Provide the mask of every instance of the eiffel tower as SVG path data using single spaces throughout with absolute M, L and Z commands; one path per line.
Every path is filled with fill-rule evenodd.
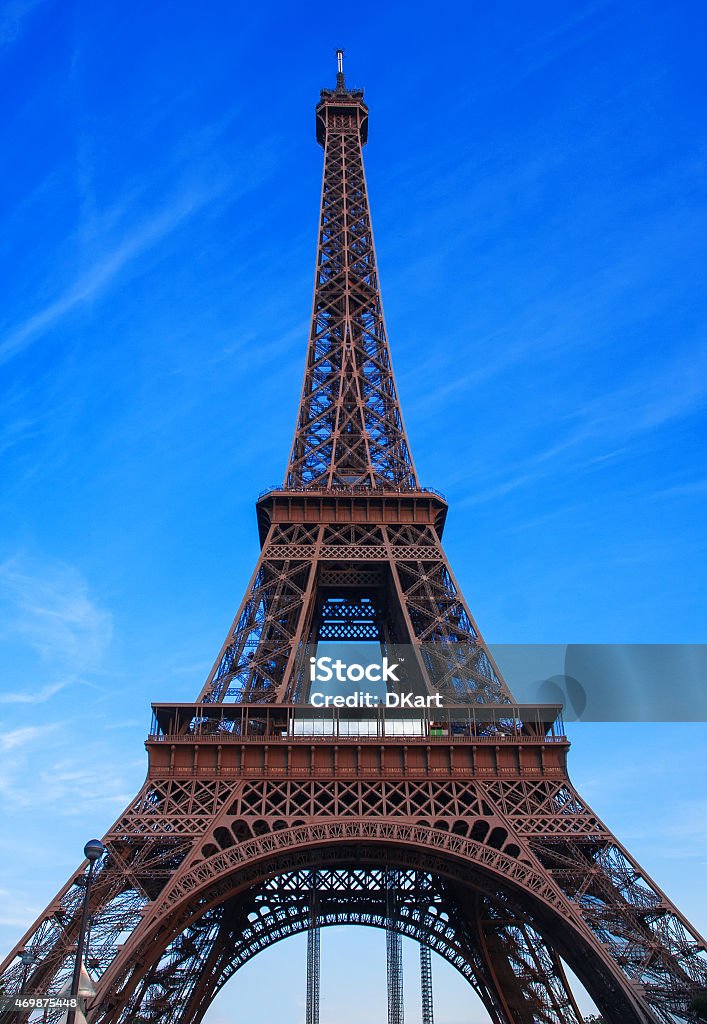
M 316 135 L 325 155 L 312 320 L 300 406 L 284 485 L 262 494 L 256 504 L 261 550 L 248 590 L 205 684 L 194 704 L 153 704 L 146 783 L 106 835 L 90 892 L 90 948 L 86 961 L 96 992 L 86 1008 L 89 1024 L 198 1024 L 221 988 L 247 960 L 283 937 L 307 931 L 314 962 L 322 926 L 361 923 L 409 937 L 451 962 L 476 991 L 494 1024 L 579 1024 L 581 1017 L 564 965 L 579 978 L 608 1024 L 669 1024 L 699 1020 L 691 1002 L 707 985 L 706 944 L 576 792 L 567 776 L 567 744 L 558 708 L 516 705 L 474 622 L 440 544 L 448 505 L 438 493 L 418 483 L 397 395 L 380 295 L 362 155 L 369 115 L 362 91 L 346 87 L 340 53 L 336 88 L 322 91 L 316 110 Z M 401 715 L 385 709 L 312 708 L 307 655 L 329 641 L 411 651 L 418 695 L 439 696 L 443 709 Z M 59 992 L 71 979 L 81 925 L 86 863 L 82 864 L 23 937 L 1 967 L 3 991 Z M 1 1021 L 59 1021 L 60 1012 L 0 1014 Z M 21 949 L 33 954 L 31 969 L 17 959 Z

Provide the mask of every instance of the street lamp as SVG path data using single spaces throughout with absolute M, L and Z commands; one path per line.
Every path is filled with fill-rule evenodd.
M 89 869 L 85 881 L 83 906 L 71 988 L 71 997 L 78 998 L 80 985 L 80 976 L 86 928 L 88 916 L 90 891 L 95 863 L 102 855 L 104 851 L 104 846 L 98 839 L 92 839 L 87 842 L 84 848 L 84 854 L 89 863 Z M 67 1024 L 75 1024 L 76 1008 L 70 1008 L 67 1015 Z
M 27 949 L 23 949 L 18 955 L 23 967 L 20 989 L 20 993 L 23 994 L 26 986 L 29 970 L 35 959 L 34 953 Z

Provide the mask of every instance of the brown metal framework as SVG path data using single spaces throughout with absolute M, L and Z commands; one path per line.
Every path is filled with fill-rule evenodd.
M 306 1001 L 305 1024 L 319 1024 L 320 978 L 320 928 L 315 922 L 315 899 L 313 891 L 312 897 L 311 914 L 312 919 L 307 934 L 307 964 L 306 987 Z
M 90 896 L 92 924 L 88 965 L 98 990 L 87 1011 L 90 1024 L 198 1024 L 221 986 L 254 954 L 289 935 L 341 923 L 370 925 L 413 938 L 448 959 L 475 987 L 494 1024 L 579 1024 L 580 1016 L 562 964 L 568 964 L 585 985 L 608 1024 L 673 1024 L 696 1021 L 690 998 L 707 985 L 706 944 L 573 789 L 566 768 L 567 745 L 556 708 L 518 708 L 488 652 L 440 546 L 447 506 L 439 495 L 419 487 L 402 422 L 383 319 L 361 152 L 369 117 L 361 92 L 347 89 L 340 71 L 336 89 L 324 91 L 317 109 L 317 137 L 326 151 L 313 318 L 301 404 L 284 488 L 269 491 L 256 503 L 262 550 L 244 601 L 195 705 L 155 705 L 146 783 L 106 835 Z M 381 710 L 371 714 L 366 731 L 332 713 L 327 734 L 308 724 L 301 656 L 307 645 L 331 638 L 412 645 L 426 689 L 446 698 L 442 723 L 420 716 L 417 732 L 392 728 Z M 35 954 L 27 988 L 58 993 L 71 974 L 81 912 L 83 866 L 74 874 L 1 965 L 0 985 L 10 993 L 22 982 L 21 948 Z M 319 983 L 313 948 L 310 979 L 313 991 Z M 0 1013 L 0 1024 L 28 1018 Z
M 402 955 L 402 933 L 397 925 L 398 911 L 397 906 L 400 883 L 399 873 L 395 870 L 389 870 L 385 872 L 386 902 L 386 970 L 388 1017 L 388 1024 L 404 1024 L 403 960 Z
M 324 166 L 317 265 L 311 330 L 300 409 L 284 486 L 291 488 L 332 488 L 362 485 L 389 490 L 417 490 L 417 480 L 399 406 L 381 302 L 362 153 L 368 130 L 368 111 L 361 92 L 338 87 L 335 91 L 323 91 L 317 110 L 317 138 L 324 147 Z
M 431 953 L 429 946 L 420 943 L 419 947 L 420 963 L 421 993 L 421 1024 L 434 1024 L 433 994 L 432 977 Z

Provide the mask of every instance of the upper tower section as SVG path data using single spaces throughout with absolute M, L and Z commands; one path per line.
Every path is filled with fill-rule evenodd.
M 419 489 L 399 405 L 384 320 L 362 153 L 368 130 L 368 110 L 361 90 L 346 89 L 343 67 L 343 51 L 339 50 L 336 89 L 322 91 L 316 110 L 317 139 L 324 148 L 324 167 L 312 319 L 304 380 L 296 428 L 285 483 L 287 489 L 335 490 L 340 489 L 403 491 Z
M 325 148 L 327 131 L 357 131 L 362 145 L 366 143 L 368 135 L 368 109 L 363 100 L 363 89 L 350 90 L 346 89 L 343 65 L 343 52 L 340 48 L 337 52 L 337 81 L 335 90 L 322 89 L 320 95 L 320 101 L 316 109 L 316 140 Z

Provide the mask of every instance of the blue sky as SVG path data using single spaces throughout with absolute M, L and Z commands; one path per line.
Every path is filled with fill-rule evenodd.
M 7 0 L 0 9 L 1 162 L 0 468 L 0 717 L 0 937 L 5 950 L 76 865 L 85 839 L 108 826 L 142 782 L 149 700 L 189 700 L 199 691 L 258 556 L 253 501 L 262 487 L 281 482 L 294 423 L 308 327 L 321 170 L 313 116 L 319 88 L 333 83 L 335 45 L 347 47 L 347 81 L 364 87 L 372 115 L 366 162 L 388 325 L 406 422 L 421 481 L 444 491 L 451 505 L 444 545 L 484 634 L 493 642 L 705 642 L 705 438 L 707 367 L 704 284 L 707 241 L 704 28 L 703 4 L 576 3 L 420 4 L 299 5 L 168 5 Z M 707 908 L 697 889 L 705 867 L 705 725 L 573 726 L 571 768 L 581 792 L 704 932 Z M 265 977 L 281 972 L 280 1019 L 303 1020 L 302 948 L 293 940 L 253 961 L 209 1013 L 207 1024 L 224 1023 L 236 999 L 254 1009 Z M 369 964 L 373 1021 L 382 1013 L 382 945 L 351 929 L 326 939 L 323 1020 L 347 1021 L 346 964 Z M 460 981 L 438 963 L 438 1024 L 484 1019 Z

